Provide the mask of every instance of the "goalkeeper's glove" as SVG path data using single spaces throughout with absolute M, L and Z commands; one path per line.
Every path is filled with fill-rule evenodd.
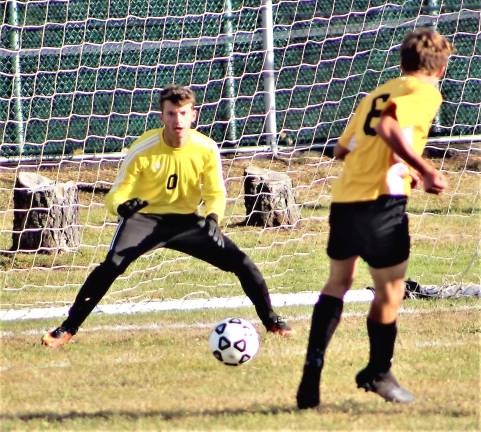
M 132 199 L 128 200 L 121 204 L 117 208 L 117 212 L 120 216 L 124 218 L 128 218 L 141 209 L 147 206 L 148 202 L 144 200 L 137 198 Z
M 218 216 L 214 213 L 210 213 L 205 219 L 200 222 L 200 226 L 206 231 L 208 235 L 219 247 L 224 248 L 224 239 L 220 228 L 218 224 Z

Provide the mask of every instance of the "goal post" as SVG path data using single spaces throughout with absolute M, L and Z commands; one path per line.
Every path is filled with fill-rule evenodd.
M 399 46 L 406 32 L 420 26 L 434 26 L 456 46 L 439 87 L 445 99 L 428 141 L 427 153 L 448 178 L 449 190 L 440 197 L 414 191 L 409 207 L 412 243 L 409 277 L 427 286 L 479 285 L 479 256 L 481 133 L 480 108 L 481 67 L 479 2 L 467 0 L 412 1 L 236 0 L 147 1 L 141 0 L 8 0 L 1 5 L 4 18 L 0 28 L 0 289 L 3 312 L 37 310 L 68 307 L 89 272 L 104 258 L 117 223 L 103 208 L 103 199 L 131 142 L 145 130 L 160 126 L 158 97 L 161 89 L 171 83 L 191 86 L 197 94 L 199 115 L 196 128 L 216 140 L 220 148 L 229 203 L 222 229 L 252 257 L 266 277 L 272 295 L 284 296 L 319 290 L 328 270 L 325 251 L 328 228 L 327 217 L 332 183 L 342 168 L 331 156 L 331 149 L 361 98 L 380 83 L 399 75 Z M 217 306 L 242 293 L 236 278 L 182 254 L 163 249 L 143 255 L 114 284 L 101 304 L 136 309 L 141 305 L 206 299 Z M 74 183 L 78 188 L 78 220 L 79 242 L 72 248 L 27 250 L 12 247 L 12 237 L 22 235 L 12 224 L 16 214 L 38 209 L 15 208 L 14 194 L 20 173 L 27 171 L 45 176 L 55 184 Z M 244 168 L 254 165 L 284 173 L 291 177 L 301 220 L 292 227 L 252 227 L 245 224 Z M 368 272 L 362 268 L 355 288 L 370 284 Z

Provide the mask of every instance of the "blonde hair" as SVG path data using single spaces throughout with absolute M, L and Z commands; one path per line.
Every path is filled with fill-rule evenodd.
M 401 58 L 401 67 L 404 72 L 408 72 L 423 71 L 429 73 L 434 73 L 447 64 L 448 58 L 453 51 L 452 44 L 436 31 L 428 28 L 419 28 L 407 34 L 401 46 L 400 54 Z
M 194 107 L 195 103 L 195 94 L 190 88 L 178 85 L 173 84 L 167 86 L 161 91 L 160 96 L 160 107 L 162 111 L 164 101 L 169 101 L 176 105 L 183 105 L 191 102 Z

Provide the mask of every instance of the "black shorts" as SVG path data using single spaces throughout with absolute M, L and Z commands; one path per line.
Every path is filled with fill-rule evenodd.
M 372 268 L 384 268 L 398 264 L 408 259 L 410 250 L 410 241 L 408 219 L 406 212 L 407 197 L 380 196 L 377 200 L 364 202 L 346 203 L 332 203 L 329 218 L 330 230 L 327 249 L 328 256 L 333 259 L 342 260 L 360 255 Z
M 251 261 L 243 251 L 228 237 L 223 235 L 225 247 L 221 247 L 211 239 L 206 230 L 201 228 L 199 224 L 204 218 L 196 214 L 147 214 L 138 212 L 127 218 L 121 218 L 108 252 L 107 260 L 114 264 L 120 272 L 124 272 L 130 264 L 142 255 L 152 250 L 163 247 L 182 252 L 209 263 L 222 270 L 236 273 L 251 265 Z

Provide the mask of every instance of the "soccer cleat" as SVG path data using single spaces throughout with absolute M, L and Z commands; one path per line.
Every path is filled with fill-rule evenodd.
M 394 376 L 390 371 L 382 373 L 373 374 L 365 368 L 356 375 L 356 381 L 358 388 L 363 388 L 366 392 L 369 391 L 376 393 L 388 402 L 401 403 L 409 403 L 414 401 L 414 396 L 407 390 L 400 386 Z
M 422 292 L 422 288 L 420 284 L 410 279 L 406 279 L 408 280 L 405 280 L 405 292 L 404 299 L 426 298 L 426 296 L 423 296 Z
M 306 365 L 303 370 L 303 374 L 296 396 L 297 405 L 299 409 L 306 409 L 318 407 L 320 403 L 320 375 L 321 369 L 318 367 L 311 367 Z
M 266 325 L 266 328 L 267 332 L 273 333 L 282 336 L 290 336 L 294 334 L 296 332 L 279 316 L 276 315 L 271 318 L 271 323 Z
M 61 326 L 47 333 L 42 337 L 41 341 L 42 345 L 47 346 L 53 348 L 58 348 L 65 344 L 69 342 L 71 338 L 75 335 L 76 331 Z

